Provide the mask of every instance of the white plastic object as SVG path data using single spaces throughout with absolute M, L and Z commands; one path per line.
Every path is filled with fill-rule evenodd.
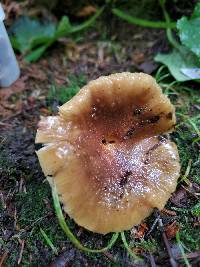
M 8 87 L 18 79 L 20 74 L 19 66 L 18 64 L 14 53 L 6 30 L 3 21 L 5 19 L 5 15 L 2 7 L 0 3 L 0 87 Z

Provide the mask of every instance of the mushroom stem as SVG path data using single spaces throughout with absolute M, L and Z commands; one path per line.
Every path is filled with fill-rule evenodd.
M 126 239 L 124 232 L 119 233 L 121 234 L 121 238 L 124 245 L 124 246 L 128 252 L 130 256 L 134 258 L 134 260 L 139 261 L 143 261 L 143 259 L 142 259 L 136 255 L 135 256 L 135 252 L 134 254 L 133 252 L 129 246 Z
M 106 251 L 112 248 L 112 247 L 118 239 L 119 233 L 114 233 L 107 246 L 103 248 L 99 249 L 91 249 L 82 245 L 80 242 L 74 235 L 69 228 L 65 221 L 65 219 L 63 215 L 56 187 L 55 183 L 52 187 L 52 194 L 55 211 L 60 225 L 63 230 L 71 242 L 79 249 L 85 252 L 90 253 L 101 253 Z

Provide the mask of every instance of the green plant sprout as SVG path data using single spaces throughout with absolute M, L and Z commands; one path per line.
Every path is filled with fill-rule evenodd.
M 184 181 L 187 183 L 188 183 L 188 179 L 187 178 L 190 172 L 192 164 L 192 160 L 190 159 L 189 158 L 188 165 L 184 174 L 180 179 L 179 182 L 180 183 Z
M 68 81 L 69 81 L 67 86 L 64 85 L 60 86 L 53 84 L 48 91 L 47 100 L 49 106 L 56 101 L 60 105 L 61 105 L 70 100 L 73 96 L 77 94 L 81 87 L 82 88 L 86 83 L 86 77 L 83 75 L 79 75 L 77 76 L 70 74 L 68 76 Z
M 176 113 L 176 114 L 184 118 L 184 121 L 176 125 L 176 129 L 177 128 L 181 127 L 179 126 L 185 123 L 188 124 L 186 123 L 190 124 L 198 136 L 199 138 L 200 136 L 200 132 L 198 127 L 196 123 L 194 122 L 197 121 L 198 121 L 200 117 L 200 115 L 198 115 L 194 117 L 191 118 L 186 115 L 183 114 L 179 112 Z
M 44 53 L 49 47 L 59 39 L 84 30 L 89 27 L 92 26 L 96 19 L 103 13 L 104 7 L 102 7 L 90 18 L 81 24 L 79 25 L 72 25 L 69 20 L 68 16 L 63 16 L 61 20 L 57 25 L 50 23 L 43 24 L 37 21 L 38 20 L 33 20 L 27 17 L 23 17 L 16 22 L 11 29 L 12 34 L 11 36 L 11 40 L 13 47 L 21 53 L 25 55 L 25 61 L 30 62 L 37 61 Z
M 56 247 L 55 247 L 50 239 L 41 227 L 40 230 L 40 231 L 46 242 L 52 250 L 55 255 L 58 255 L 58 251 Z

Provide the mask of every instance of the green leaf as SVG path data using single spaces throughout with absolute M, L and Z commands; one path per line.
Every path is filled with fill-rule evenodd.
M 200 62 L 196 56 L 186 48 L 181 46 L 180 45 L 179 49 L 173 49 L 171 53 L 167 54 L 160 54 L 156 55 L 155 60 L 156 61 L 161 63 L 167 66 L 170 72 L 175 79 L 182 82 L 185 81 L 191 80 L 194 78 L 184 75 L 182 71 L 186 68 L 190 68 L 192 69 L 196 68 L 200 68 Z
M 14 24 L 11 29 L 12 36 L 11 41 L 15 49 L 17 49 L 23 54 L 24 54 L 29 51 L 30 51 L 37 46 L 43 44 L 45 44 L 51 40 L 54 36 L 56 29 L 56 25 L 52 23 L 40 23 L 39 21 L 31 19 L 27 17 L 21 17 L 21 18 L 17 20 Z
M 72 28 L 72 25 L 71 25 L 68 17 L 67 16 L 63 16 L 57 27 L 56 34 L 55 32 L 55 37 L 56 39 L 67 35 L 67 34 L 71 32 Z
M 57 249 L 53 244 L 51 240 L 47 235 L 41 227 L 40 230 L 40 231 L 43 237 L 48 245 L 52 250 L 55 255 L 58 255 L 58 250 Z
M 200 43 L 199 39 L 200 35 L 200 4 L 199 2 L 196 6 L 194 11 L 191 17 L 191 19 L 189 19 L 186 17 L 185 16 L 181 18 L 181 19 L 177 21 L 177 28 L 179 31 L 179 36 L 182 43 L 183 44 L 199 57 L 200 57 Z
M 25 57 L 25 61 L 28 62 L 34 62 L 38 60 L 44 53 L 48 47 L 47 45 L 43 46 L 42 46 L 36 49 Z
M 42 23 L 36 20 L 31 19 L 27 17 L 22 17 L 15 22 L 11 29 L 11 41 L 14 48 L 19 51 L 24 55 L 26 54 L 25 61 L 29 62 L 38 60 L 46 50 L 49 47 L 61 37 L 63 37 L 73 33 L 78 32 L 87 28 L 91 26 L 100 15 L 103 11 L 103 7 L 96 12 L 96 14 L 91 17 L 80 25 L 72 26 L 67 16 L 63 16 L 56 28 L 56 24 L 48 22 L 49 23 Z
M 193 13 L 191 17 L 192 19 L 199 18 L 200 16 L 200 3 L 197 3 L 193 12 Z
M 70 100 L 73 96 L 77 94 L 81 87 L 86 84 L 86 78 L 84 75 L 80 75 L 77 77 L 73 75 L 69 74 L 68 76 L 69 82 L 69 86 L 60 86 L 52 85 L 49 91 L 48 90 L 48 94 L 47 98 L 50 105 L 55 101 L 59 103 L 61 105 Z

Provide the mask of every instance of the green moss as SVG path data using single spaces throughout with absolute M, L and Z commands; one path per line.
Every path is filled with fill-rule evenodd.
M 18 222 L 21 228 L 28 227 L 36 223 L 44 218 L 48 211 L 48 207 L 45 203 L 45 199 L 47 200 L 50 196 L 49 184 L 48 186 L 47 183 L 36 184 L 32 182 L 28 185 L 27 189 L 28 193 L 20 193 L 16 194 L 16 200 L 15 198 L 17 209 L 20 211 L 18 219 Z
M 72 75 L 69 75 L 68 80 L 69 80 L 68 84 L 69 82 L 68 86 L 61 86 L 55 85 L 57 84 L 52 85 L 48 93 L 47 100 L 49 106 L 52 106 L 55 102 L 60 105 L 61 105 L 71 99 L 80 89 L 86 82 L 86 77 L 83 75 L 76 76 Z
M 66 244 L 66 237 L 60 228 L 59 224 L 57 223 L 57 219 L 53 216 L 51 208 L 48 208 L 48 205 L 52 205 L 52 202 L 49 203 L 49 199 L 51 199 L 50 188 L 47 183 L 36 183 L 32 180 L 27 187 L 27 193 L 23 193 L 17 194 L 15 200 L 17 211 L 18 220 L 17 220 L 20 230 L 17 235 L 21 239 L 25 239 L 25 246 L 23 254 L 22 262 L 22 266 L 26 267 L 31 266 L 38 266 L 38 261 L 40 264 L 44 264 L 50 261 L 54 255 L 52 251 L 48 246 L 45 241 L 39 229 L 42 227 L 48 235 L 54 244 L 59 250 L 67 244 L 71 245 L 68 240 Z M 15 266 L 17 260 L 19 256 L 20 247 L 18 243 L 15 246 L 14 254 L 13 252 L 8 261 L 7 266 Z M 73 224 L 70 219 L 70 224 L 73 225 Z M 18 239 L 14 237 L 15 241 Z M 30 256 L 31 258 L 31 264 L 30 261 Z M 46 204 L 48 200 L 48 204 Z
M 146 251 L 153 253 L 153 252 L 157 251 L 158 245 L 156 241 L 157 240 L 151 239 L 151 240 L 149 239 L 147 240 L 142 240 L 142 241 L 135 244 L 135 245 L 137 248 L 141 248 Z
M 180 234 L 180 239 L 187 248 L 191 251 L 195 251 L 200 249 L 200 239 L 199 230 L 197 226 L 196 229 L 193 225 L 193 224 L 188 223 L 184 225 L 182 229 L 181 227 Z
M 196 205 L 192 208 L 191 213 L 192 211 L 192 215 L 198 217 L 196 216 L 200 216 L 200 201 L 198 201 Z
M 195 182 L 200 185 L 200 176 L 196 176 L 198 177 L 195 177 Z

